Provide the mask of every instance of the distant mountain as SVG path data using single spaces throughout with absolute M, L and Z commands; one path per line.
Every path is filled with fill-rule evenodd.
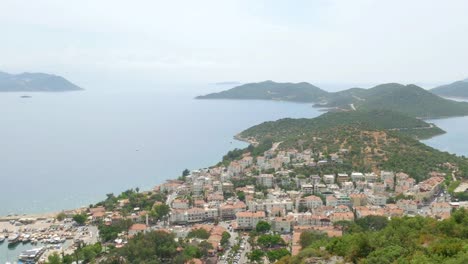
M 264 81 L 264 82 L 244 84 L 225 91 L 219 92 L 197 97 L 197 99 L 246 99 L 269 100 L 294 101 L 297 102 L 319 102 L 325 98 L 328 94 L 327 92 L 311 84 L 305 82 L 297 83 L 278 83 L 271 81 Z
M 41 73 L 24 73 L 15 75 L 2 72 L 0 72 L 0 92 L 51 92 L 74 91 L 81 90 L 83 89 L 65 79 L 59 76 Z
M 440 96 L 455 97 L 468 98 L 468 79 L 466 79 L 462 81 L 458 81 L 450 84 L 444 85 L 434 88 L 430 90 L 431 92 Z
M 369 89 L 357 88 L 353 88 L 338 92 L 330 93 L 308 83 L 278 83 L 271 81 L 245 84 L 225 91 L 220 92 L 197 97 L 197 99 L 250 99 L 277 100 L 299 102 L 308 102 L 315 103 L 315 107 L 320 107 L 333 108 L 339 111 L 362 110 L 391 110 L 400 112 L 413 117 L 430 118 L 437 118 L 468 115 L 468 103 L 464 102 L 456 102 L 442 98 L 422 88 L 415 85 L 405 85 L 394 83 L 382 84 Z
M 352 89 L 340 93 L 348 93 L 348 101 L 345 103 L 354 104 L 347 109 L 353 108 L 363 110 L 371 110 L 380 109 L 397 111 L 414 117 L 429 118 L 439 118 L 453 116 L 459 116 L 468 115 L 468 103 L 464 102 L 456 102 L 442 98 L 422 88 L 415 85 L 405 85 L 394 83 L 390 83 L 377 86 L 370 89 Z M 334 103 L 336 99 L 336 94 L 330 98 L 330 104 Z M 343 108 L 347 105 L 336 105 L 329 105 Z

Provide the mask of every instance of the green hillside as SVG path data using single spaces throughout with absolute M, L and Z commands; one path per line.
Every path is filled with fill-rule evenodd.
M 277 100 L 299 102 L 307 102 L 314 103 L 314 106 L 321 107 L 332 108 L 339 111 L 345 110 L 388 110 L 397 111 L 413 117 L 430 118 L 438 118 L 468 115 L 468 103 L 464 102 L 457 102 L 440 97 L 435 94 L 415 85 L 404 85 L 396 83 L 391 83 L 379 85 L 369 89 L 357 88 L 353 88 L 338 92 L 330 93 L 308 83 L 278 83 L 270 81 L 246 84 L 225 91 L 197 97 L 197 99 L 246 99 Z
M 431 118 L 439 118 L 443 117 L 468 115 L 468 103 L 464 102 L 457 102 L 445 99 L 433 94 L 422 88 L 415 85 L 404 85 L 393 83 L 376 86 L 366 91 L 366 93 L 361 95 L 363 100 L 355 100 L 355 107 L 362 110 L 383 109 L 398 111 L 414 117 Z
M 445 133 L 443 130 L 422 120 L 407 116 L 397 112 L 386 110 L 372 110 L 368 111 L 330 112 L 312 119 L 295 119 L 287 118 L 276 121 L 265 122 L 259 125 L 254 126 L 240 133 L 239 136 L 246 138 L 252 137 L 262 141 L 267 138 L 272 138 L 277 141 L 282 141 L 299 137 L 307 133 L 326 131 L 335 127 L 340 127 L 350 125 L 370 129 L 389 130 L 396 131 L 419 138 L 422 133 L 421 131 L 425 131 L 425 138 Z
M 297 83 L 278 83 L 271 81 L 264 81 L 264 82 L 244 84 L 225 91 L 219 92 L 197 97 L 197 99 L 245 99 L 268 100 L 294 101 L 295 102 L 320 102 L 327 96 L 327 92 L 311 84 L 305 82 Z
M 370 216 L 359 219 L 353 223 L 341 222 L 345 234 L 341 237 L 329 238 L 322 234 L 308 231 L 302 233 L 300 239 L 302 250 L 298 255 L 285 257 L 276 263 L 281 264 L 324 263 L 350 263 L 373 264 L 388 264 L 392 263 L 425 264 L 461 264 L 468 263 L 468 212 L 464 209 L 457 209 L 450 218 L 442 221 L 427 217 L 408 217 L 387 219 L 386 217 Z M 336 256 L 342 257 L 341 261 L 336 262 Z
M 468 80 L 463 80 L 465 81 L 458 81 L 451 84 L 444 85 L 431 89 L 430 91 L 435 94 L 441 96 L 453 97 L 468 98 Z
M 338 152 L 342 149 L 349 149 L 349 154 L 344 159 L 344 163 L 349 170 L 364 171 L 376 171 L 383 170 L 404 171 L 419 181 L 427 177 L 430 171 L 452 172 L 441 164 L 448 162 L 460 167 L 459 176 L 464 177 L 468 175 L 468 160 L 430 147 L 418 141 L 417 138 L 424 138 L 444 133 L 441 129 L 418 119 L 405 116 L 399 113 L 383 111 L 360 111 L 328 113 L 313 119 L 283 119 L 273 122 L 266 122 L 248 129 L 239 134 L 240 138 L 262 142 L 268 140 L 282 143 L 279 147 L 286 150 L 290 148 L 301 149 L 311 148 L 315 153 L 321 152 L 330 154 Z

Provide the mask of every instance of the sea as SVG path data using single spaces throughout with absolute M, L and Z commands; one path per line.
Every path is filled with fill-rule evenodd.
M 195 100 L 194 96 L 232 88 L 225 85 L 206 84 L 193 86 L 175 87 L 158 86 L 126 89 L 89 89 L 77 92 L 51 93 L 0 93 L 0 215 L 52 212 L 86 206 L 105 199 L 107 193 L 117 194 L 130 188 L 150 189 L 168 179 L 176 178 L 185 169 L 198 169 L 216 164 L 230 149 L 247 147 L 247 144 L 233 139 L 234 135 L 254 125 L 283 118 L 312 118 L 324 113 L 310 104 L 257 100 Z M 468 140 L 463 139 L 468 133 L 468 117 L 429 120 L 449 133 L 422 142 L 439 149 L 462 155 L 468 155 Z M 4 243 L 0 245 L 0 264 L 10 261 L 15 261 L 18 254 L 26 246 L 20 246 L 12 251 Z M 32 96 L 26 99 L 23 95 Z

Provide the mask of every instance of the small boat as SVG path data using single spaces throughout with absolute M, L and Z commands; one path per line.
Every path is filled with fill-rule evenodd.
M 3 243 L 5 240 L 5 236 L 1 235 L 0 236 L 0 243 Z
M 19 234 L 13 234 L 9 236 L 8 241 L 9 244 L 14 244 L 18 243 L 20 238 Z
M 20 98 L 31 98 L 32 96 L 27 95 L 24 95 L 20 96 Z

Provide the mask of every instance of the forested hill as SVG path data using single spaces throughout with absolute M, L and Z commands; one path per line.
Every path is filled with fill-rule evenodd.
M 343 161 L 348 170 L 355 171 L 371 171 L 388 170 L 405 172 L 418 180 L 426 179 L 430 171 L 437 171 L 449 173 L 452 171 L 442 165 L 448 162 L 460 168 L 458 175 L 465 178 L 468 174 L 468 160 L 430 147 L 420 142 L 416 138 L 432 136 L 443 133 L 441 129 L 418 119 L 405 116 L 399 113 L 386 111 L 355 111 L 349 112 L 327 113 L 313 119 L 283 119 L 273 122 L 267 122 L 253 127 L 241 132 L 238 136 L 246 140 L 261 142 L 265 140 L 270 140 L 281 143 L 280 148 L 286 150 L 291 148 L 300 149 L 311 149 L 316 153 L 332 154 L 337 153 L 346 148 L 348 152 Z
M 440 97 L 435 94 L 415 85 L 405 85 L 394 83 L 382 84 L 369 89 L 357 88 L 353 88 L 338 92 L 330 93 L 308 83 L 278 83 L 271 81 L 245 84 L 225 91 L 220 92 L 197 97 L 197 99 L 246 99 L 277 100 L 299 102 L 310 102 L 319 107 L 333 108 L 337 110 L 352 110 L 356 109 L 365 110 L 385 109 L 386 110 L 398 111 L 407 115 L 415 117 L 428 118 L 438 118 L 468 115 L 468 103 L 464 102 L 457 102 Z
M 246 99 L 269 100 L 293 101 L 298 102 L 320 102 L 325 99 L 328 94 L 329 93 L 311 84 L 305 82 L 297 83 L 279 83 L 271 81 L 264 81 L 264 82 L 244 84 L 225 91 L 219 92 L 197 97 L 197 99 Z
M 333 112 L 325 113 L 318 117 L 311 119 L 301 118 L 303 119 L 294 119 L 288 118 L 263 123 L 252 127 L 240 133 L 239 136 L 243 138 L 254 138 L 260 141 L 270 137 L 276 141 L 283 141 L 301 137 L 305 134 L 330 130 L 336 127 L 351 126 L 360 127 L 364 129 L 389 130 L 396 131 L 422 139 L 445 133 L 443 130 L 420 119 L 407 116 L 397 112 L 386 110 L 373 110 L 363 111 Z
M 54 75 L 41 73 L 33 73 L 11 74 L 0 72 L 0 92 L 53 92 L 72 91 L 83 90 L 81 88 L 62 77 Z
M 468 98 L 468 78 L 467 80 L 459 81 L 450 84 L 444 85 L 431 89 L 430 91 L 435 94 L 442 96 L 453 97 Z

